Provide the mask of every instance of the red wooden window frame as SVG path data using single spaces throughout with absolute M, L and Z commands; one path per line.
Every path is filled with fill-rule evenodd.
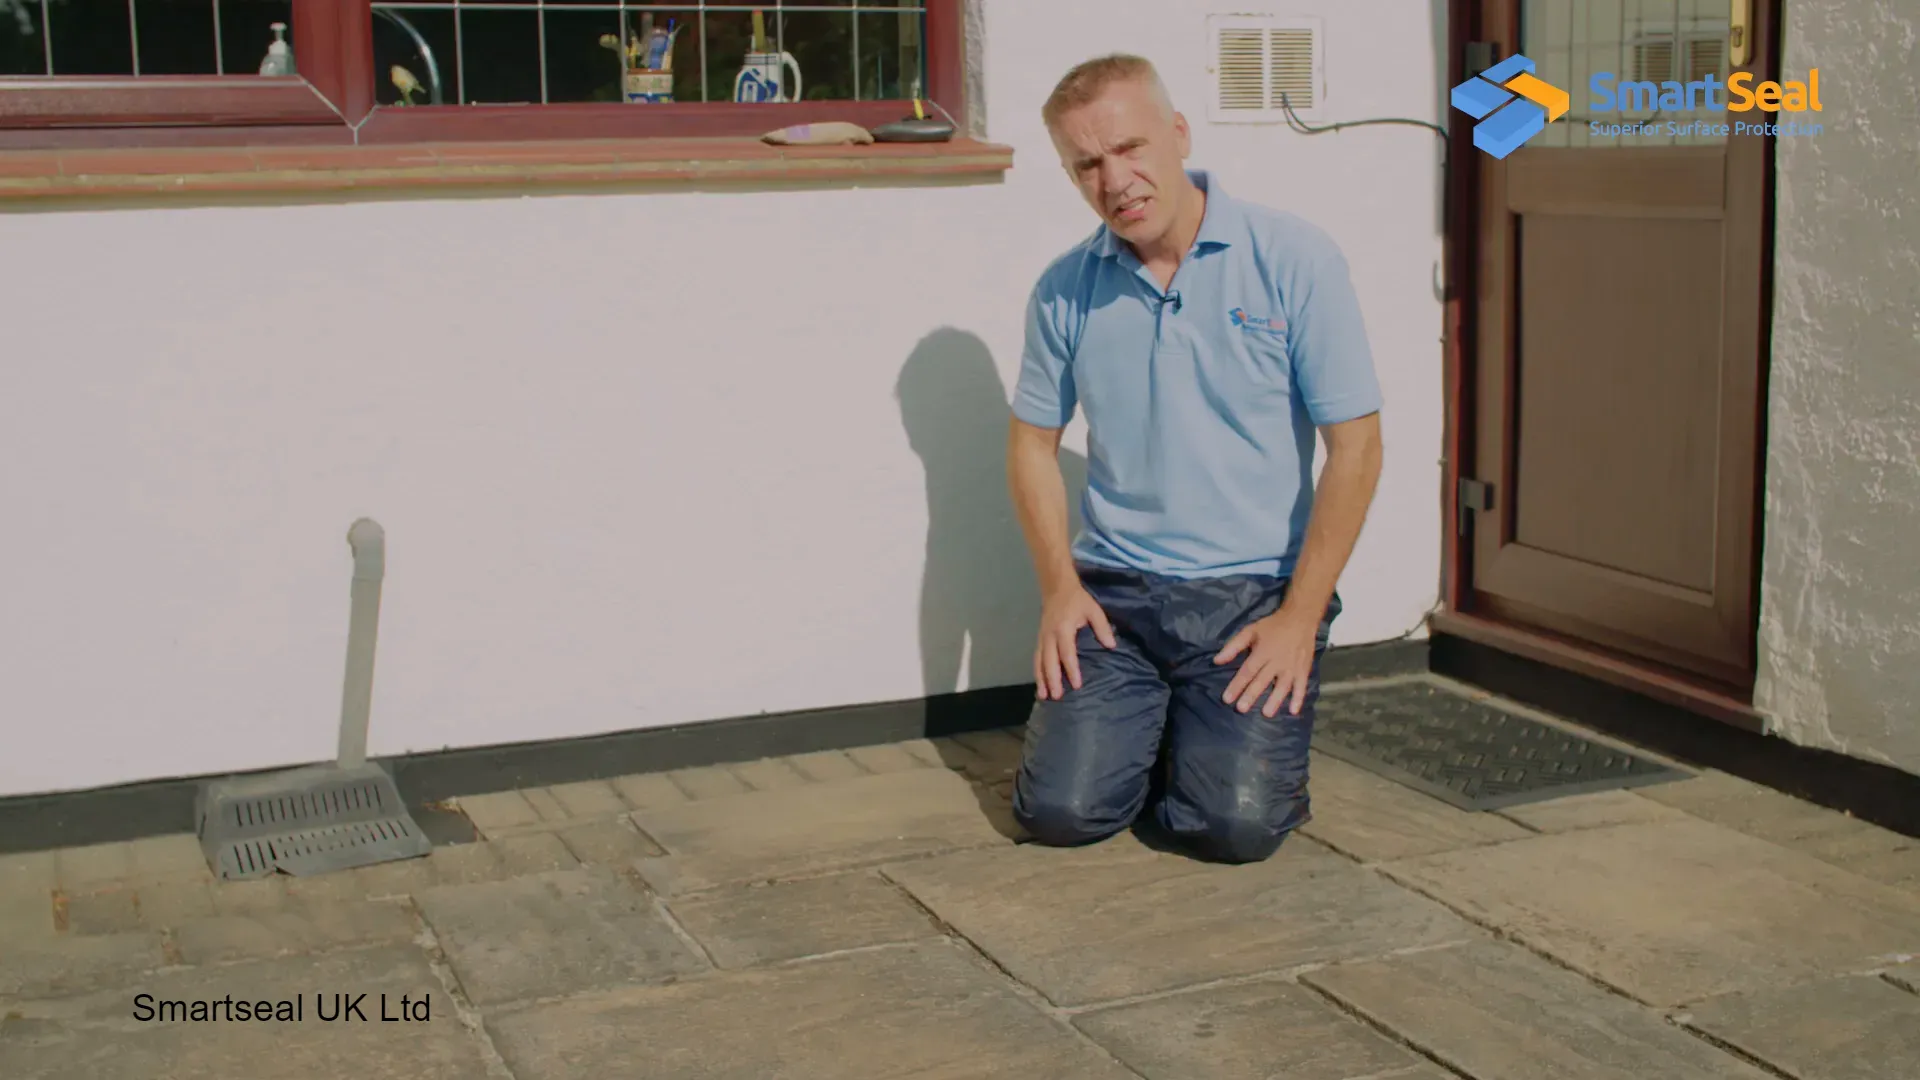
M 910 115 L 906 101 L 812 101 L 776 104 L 710 102 L 634 105 L 619 103 L 566 103 L 530 106 L 445 105 L 395 108 L 376 105 L 372 0 L 292 0 L 292 39 L 300 76 L 0 77 L 0 149 L 34 147 L 335 144 L 614 138 L 755 136 L 785 124 L 841 119 L 870 126 Z M 963 115 L 964 59 L 963 0 L 925 0 L 928 97 L 959 120 Z

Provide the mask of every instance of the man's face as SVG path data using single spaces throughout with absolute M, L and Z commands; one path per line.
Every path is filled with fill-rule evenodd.
M 1115 234 L 1134 245 L 1157 241 L 1170 230 L 1176 213 L 1175 199 L 1184 176 L 1184 162 L 1190 151 L 1190 134 L 1185 119 L 1176 113 L 1170 117 L 1150 83 L 1138 79 L 1111 83 L 1096 100 L 1060 116 L 1052 136 L 1064 167 L 1086 200 Z

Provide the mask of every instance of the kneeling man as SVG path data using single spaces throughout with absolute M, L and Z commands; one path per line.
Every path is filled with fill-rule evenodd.
M 1130 826 L 1149 806 L 1160 831 L 1202 857 L 1235 863 L 1265 860 L 1309 817 L 1307 767 L 1321 659 L 1340 604 L 1335 587 L 1366 517 L 1380 470 L 1380 390 L 1345 256 L 1326 233 L 1299 217 L 1232 198 L 1206 172 L 1186 170 L 1191 134 L 1148 61 L 1119 55 L 1083 63 L 1062 80 L 1042 110 L 1065 169 L 1103 225 L 1048 267 L 1032 293 L 1009 443 L 1009 484 L 1040 578 L 1043 606 L 1034 673 L 1040 689 L 1012 799 L 1017 820 L 1041 844 L 1096 842 Z M 1058 441 L 1078 407 L 1088 420 L 1089 480 L 1081 535 L 1070 539 Z M 1328 453 L 1316 495 L 1312 470 L 1316 433 Z

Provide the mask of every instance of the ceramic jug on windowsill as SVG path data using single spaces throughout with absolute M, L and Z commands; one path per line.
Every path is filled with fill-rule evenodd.
M 797 101 L 801 99 L 802 88 L 801 73 L 796 60 L 790 53 L 783 52 L 749 52 L 737 77 L 734 92 L 734 101 L 752 103 Z M 791 72 L 793 96 L 789 97 L 783 92 L 781 85 L 783 70 Z

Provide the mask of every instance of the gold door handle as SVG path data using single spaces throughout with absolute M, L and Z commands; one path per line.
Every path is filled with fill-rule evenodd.
M 1729 41 L 1730 63 L 1732 68 L 1741 68 L 1748 64 L 1750 56 L 1750 30 L 1751 0 L 1731 0 Z

